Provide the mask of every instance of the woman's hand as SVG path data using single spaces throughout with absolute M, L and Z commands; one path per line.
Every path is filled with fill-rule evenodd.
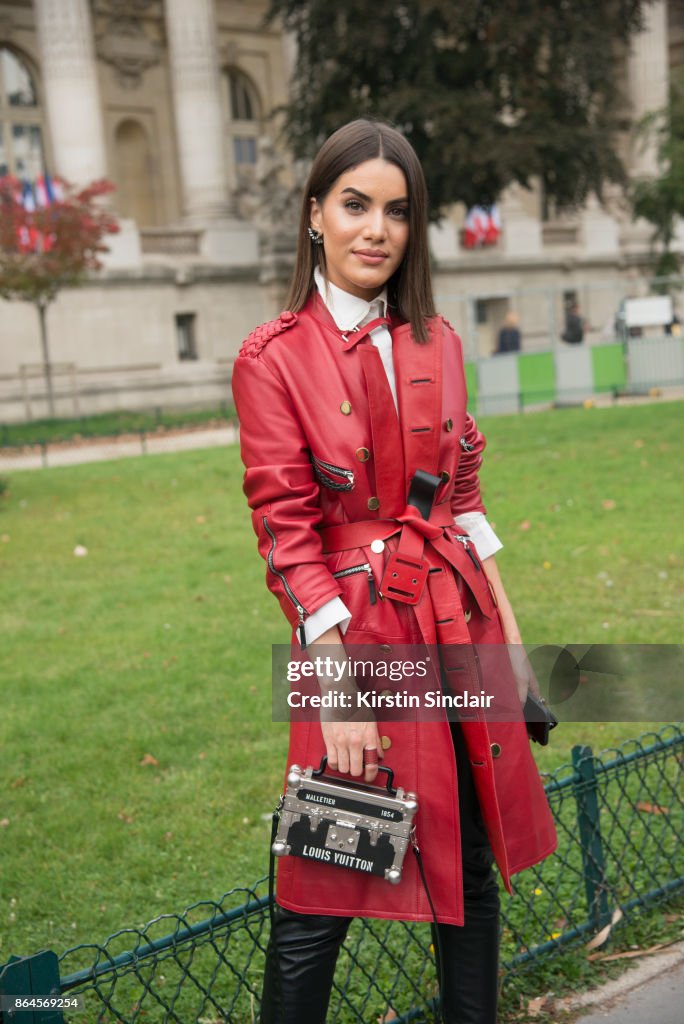
M 365 783 L 374 783 L 378 773 L 378 761 L 383 755 L 376 721 L 321 721 L 321 727 L 327 753 L 329 767 L 333 770 L 357 776 L 363 775 Z M 364 751 L 369 751 L 369 756 L 364 767 Z
M 329 767 L 333 770 L 359 777 L 363 774 L 365 783 L 373 783 L 378 773 L 378 762 L 384 756 L 376 722 L 367 720 L 367 711 L 356 707 L 355 695 L 357 691 L 355 680 L 349 675 L 342 680 L 319 675 L 319 683 L 322 695 L 333 690 L 336 694 L 346 694 L 350 696 L 349 707 L 321 709 L 321 729 L 326 748 Z M 339 631 L 335 625 L 312 642 L 311 646 L 325 646 L 325 652 L 317 652 L 339 664 L 347 662 L 347 653 L 342 643 Z
M 532 667 L 524 649 L 519 629 L 509 600 L 506 594 L 494 555 L 481 561 L 495 596 L 502 625 L 503 632 L 515 678 L 520 703 L 523 707 L 529 692 L 540 698 L 539 685 Z
M 507 638 L 508 652 L 516 681 L 517 689 L 521 705 L 524 706 L 529 692 L 538 698 L 541 696 L 537 679 L 524 648 L 519 641 L 515 643 L 510 643 Z

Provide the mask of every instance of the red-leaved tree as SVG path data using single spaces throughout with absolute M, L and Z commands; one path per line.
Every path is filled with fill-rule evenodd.
M 55 416 L 55 407 L 47 327 L 47 309 L 61 288 L 81 284 L 89 271 L 101 268 L 99 254 L 109 250 L 103 241 L 105 235 L 119 231 L 115 216 L 99 201 L 115 187 L 106 180 L 97 181 L 80 190 L 56 178 L 49 203 L 33 209 L 22 195 L 22 184 L 13 176 L 5 176 L 0 179 L 0 297 L 10 300 L 30 301 L 36 306 L 39 318 L 44 369 L 50 416 Z

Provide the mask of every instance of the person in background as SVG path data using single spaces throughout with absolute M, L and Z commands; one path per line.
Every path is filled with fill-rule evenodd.
M 584 338 L 585 326 L 585 322 L 579 312 L 579 308 L 576 302 L 568 307 L 566 314 L 566 319 L 564 332 L 561 336 L 566 343 L 573 344 L 581 344 Z
M 498 335 L 498 347 L 495 354 L 519 351 L 521 348 L 521 333 L 519 327 L 519 318 L 517 313 L 513 310 L 509 310 L 506 315 L 502 326 Z
M 665 334 L 673 336 L 679 336 L 682 334 L 681 321 L 676 312 L 673 312 L 672 320 L 665 328 Z

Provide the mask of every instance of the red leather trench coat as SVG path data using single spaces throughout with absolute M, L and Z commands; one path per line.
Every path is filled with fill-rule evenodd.
M 246 469 L 244 485 L 261 554 L 267 562 L 267 582 L 297 635 L 297 626 L 326 602 L 339 594 L 353 616 L 343 643 L 503 644 L 501 622 L 485 573 L 456 538 L 452 515 L 484 510 L 477 476 L 486 442 L 468 413 L 461 341 L 440 317 L 430 320 L 428 344 L 414 342 L 409 324 L 391 324 L 399 419 L 379 354 L 368 335 L 369 327 L 343 335 L 318 297 L 313 297 L 300 313 L 285 312 L 276 320 L 257 328 L 242 346 L 234 367 L 233 391 L 240 422 L 241 450 Z M 522 722 L 469 721 L 463 727 L 484 822 L 498 868 L 509 892 L 511 875 L 551 854 L 556 846 L 555 828 Z M 449 723 L 445 720 L 379 722 L 379 729 L 389 746 L 384 757 L 395 771 L 395 784 L 418 793 L 417 831 L 430 890 L 440 922 L 462 925 L 463 906 L 456 768 Z M 426 921 L 432 918 L 414 858 L 407 853 L 401 884 L 322 863 L 287 856 L 278 862 L 277 900 L 282 906 L 299 912 Z M 388 558 L 400 545 L 425 559 L 431 569 L 419 603 L 413 606 L 387 599 L 371 603 L 366 572 L 334 578 L 341 569 L 368 563 L 378 587 Z M 318 721 L 291 724 L 288 764 L 317 765 L 325 749 Z M 417 468 L 442 477 L 429 525 L 421 527 L 415 509 L 405 504 L 410 482 Z M 386 541 L 383 553 L 375 553 L 369 548 L 373 534 Z

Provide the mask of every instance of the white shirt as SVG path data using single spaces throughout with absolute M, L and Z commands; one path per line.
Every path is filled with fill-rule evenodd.
M 314 272 L 315 283 L 321 297 L 337 326 L 343 332 L 365 324 L 378 317 L 386 316 L 387 302 L 386 288 L 370 303 L 343 290 L 330 282 L 326 282 L 320 269 L 316 268 Z M 327 630 L 336 625 L 345 634 L 352 617 L 341 598 L 334 597 L 306 619 L 304 626 L 307 645 L 311 643 Z M 469 534 L 481 559 L 487 558 L 502 548 L 502 544 L 481 512 L 468 512 L 455 517 L 455 522 Z M 398 413 L 396 382 L 392 357 L 392 339 L 387 325 L 381 325 L 370 332 L 370 340 L 378 348 L 395 404 Z

